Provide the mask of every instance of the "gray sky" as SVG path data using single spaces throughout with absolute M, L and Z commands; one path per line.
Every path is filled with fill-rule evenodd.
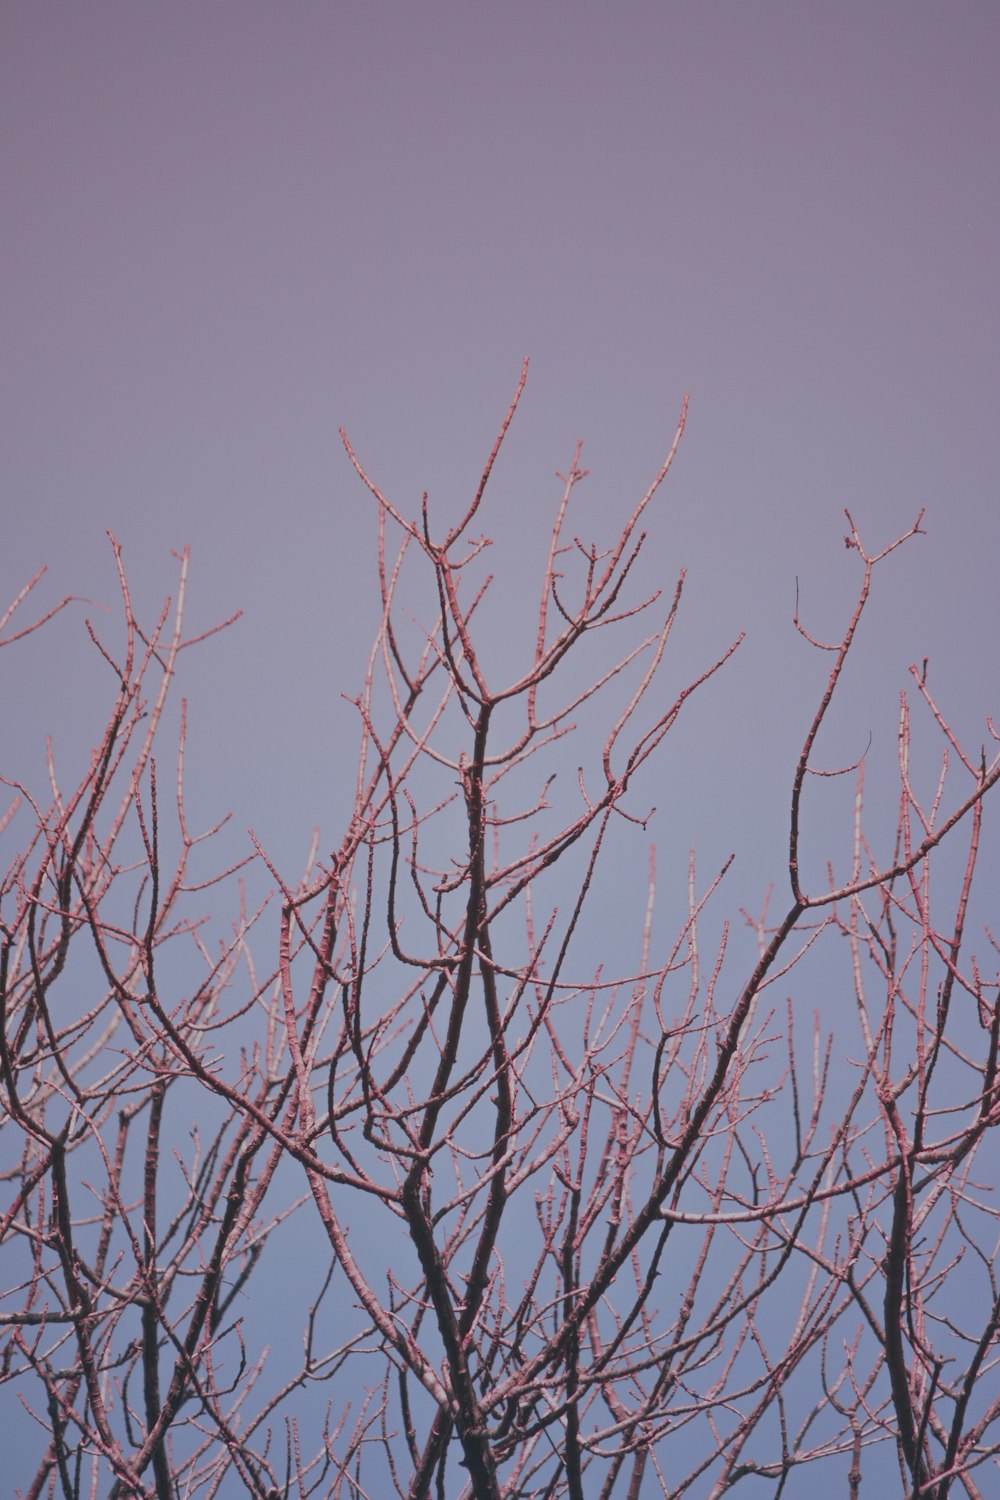
M 204 624 L 243 607 L 240 625 L 187 661 L 191 794 L 204 820 L 232 807 L 237 831 L 252 823 L 286 869 L 298 864 L 314 822 L 337 841 L 356 729 L 340 694 L 355 694 L 376 614 L 372 506 L 338 445 L 342 424 L 374 476 L 406 512 L 426 487 L 442 526 L 471 493 L 526 354 L 533 358 L 527 393 L 495 480 L 484 527 L 496 538 L 498 636 L 538 578 L 541 543 L 577 436 L 592 475 L 579 492 L 579 533 L 605 542 L 660 462 L 686 390 L 692 407 L 680 458 L 654 515 L 643 584 L 667 587 L 686 564 L 689 590 L 676 641 L 678 681 L 748 628 L 742 656 L 700 704 L 665 784 L 650 788 L 675 845 L 697 837 L 710 862 L 741 846 L 748 901 L 780 872 L 788 778 L 825 666 L 790 629 L 797 575 L 807 624 L 827 637 L 841 629 L 859 570 L 841 543 L 846 503 L 874 549 L 927 509 L 927 533 L 887 566 L 825 754 L 854 760 L 871 732 L 892 773 L 897 699 L 908 663 L 930 654 L 932 682 L 975 745 L 997 700 L 997 292 L 999 11 L 991 4 L 430 4 L 7 4 L 0 15 L 0 115 L 5 228 L 1 582 L 7 596 L 45 561 L 47 600 L 72 591 L 113 605 L 115 585 L 105 527 L 121 539 L 137 599 L 150 616 L 175 577 L 171 548 L 192 546 L 191 621 Z M 5 733 L 19 774 L 37 766 L 42 735 L 51 729 L 67 775 L 79 768 L 104 682 L 75 613 L 4 664 L 18 714 Z
M 190 657 L 181 687 L 191 699 L 189 782 L 196 822 L 232 809 L 236 846 L 251 822 L 287 873 L 298 873 L 314 822 L 336 844 L 351 788 L 356 724 L 340 695 L 356 693 L 376 616 L 373 507 L 339 447 L 338 426 L 400 509 L 412 514 L 425 487 L 442 529 L 471 495 L 526 355 L 532 372 L 482 523 L 495 540 L 497 662 L 515 664 L 523 601 L 539 580 L 544 537 L 578 436 L 589 468 L 574 529 L 607 543 L 666 452 L 686 390 L 691 414 L 680 457 L 654 512 L 641 586 L 671 589 L 679 566 L 688 566 L 688 596 L 665 681 L 676 689 L 746 627 L 746 647 L 696 706 L 648 786 L 665 885 L 696 837 L 706 871 L 736 849 L 728 913 L 782 877 L 789 777 L 827 667 L 791 629 L 797 576 L 807 625 L 826 639 L 844 628 L 860 570 L 842 542 L 846 504 L 874 551 L 927 510 L 927 532 L 888 563 L 819 763 L 856 759 L 872 733 L 871 786 L 892 784 L 897 707 L 908 664 L 927 655 L 939 701 L 976 748 L 998 694 L 997 479 L 1000 7 L 987 3 L 621 3 L 299 3 L 62 3 L 8 0 L 0 10 L 0 186 L 3 214 L 0 588 L 7 597 L 46 562 L 45 603 L 72 592 L 116 604 L 107 527 L 121 540 L 136 599 L 148 620 L 175 579 L 171 548 L 192 546 L 191 621 L 202 626 L 243 607 L 240 625 Z M 111 685 L 82 632 L 82 605 L 5 660 L 5 767 L 44 790 L 43 734 L 50 731 L 68 783 L 81 773 Z M 810 787 L 815 859 L 848 855 L 850 785 Z

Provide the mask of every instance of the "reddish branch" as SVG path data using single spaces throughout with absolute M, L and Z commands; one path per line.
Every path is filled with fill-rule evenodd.
M 742 636 L 693 669 L 667 706 L 656 688 L 686 587 L 634 597 L 656 499 L 677 452 L 686 412 L 651 486 L 604 547 L 571 534 L 574 497 L 585 476 L 576 448 L 543 554 L 535 614 L 517 663 L 524 568 L 505 599 L 506 650 L 486 649 L 492 580 L 478 574 L 489 540 L 473 537 L 525 384 L 526 368 L 467 508 L 439 534 L 428 497 L 409 519 L 346 450 L 376 504 L 380 625 L 356 703 L 361 734 L 353 812 L 339 845 L 289 882 L 261 847 L 206 881 L 200 870 L 208 834 L 191 834 L 184 801 L 186 714 L 179 715 L 176 807 L 167 815 L 154 755 L 181 654 L 197 641 L 182 630 L 188 558 L 181 556 L 178 595 L 144 628 L 113 540 L 124 626 L 120 648 L 86 625 L 112 687 L 104 731 L 71 791 L 64 796 L 50 751 L 48 791 L 19 784 L 0 829 L 11 850 L 0 892 L 0 1084 L 9 1194 L 0 1221 L 11 1276 L 0 1304 L 4 1380 L 38 1441 L 18 1483 L 26 1496 L 380 1495 L 505 1497 L 720 1496 L 755 1474 L 780 1494 L 800 1467 L 857 1495 L 887 1445 L 898 1455 L 899 1496 L 982 1495 L 1000 1447 L 999 1304 L 992 1131 L 1000 1124 L 1000 996 L 967 938 L 984 844 L 984 800 L 1000 778 L 1000 757 L 969 752 L 915 668 L 916 695 L 945 751 L 930 793 L 908 699 L 900 707 L 896 841 L 879 853 L 864 832 L 864 762 L 832 772 L 812 764 L 883 560 L 923 530 L 921 523 L 873 554 L 847 516 L 862 579 L 839 641 L 805 640 L 833 658 L 789 785 L 788 894 L 782 916 L 747 919 L 751 950 L 714 918 L 731 861 L 700 886 L 692 853 L 685 910 L 660 914 L 654 860 L 636 908 L 634 964 L 602 918 L 611 868 L 650 820 L 645 778 L 664 740 L 737 651 Z M 810 778 L 856 772 L 852 866 L 810 890 L 802 876 Z M 276 1288 L 299 1307 L 289 1340 L 267 1354 L 254 1314 Z M 260 873 L 277 891 L 277 947 L 259 972 L 268 941 L 242 882 Z M 398 606 L 409 573 L 422 577 L 434 621 L 422 635 Z M 233 888 L 235 923 L 225 939 L 207 925 L 205 891 Z M 6 644 L 40 629 L 68 600 L 10 627 L 38 574 L 0 622 Z M 588 720 L 604 727 L 571 758 L 570 736 Z M 820 972 L 837 998 L 809 999 Z M 607 633 L 622 637 L 617 657 L 599 652 Z

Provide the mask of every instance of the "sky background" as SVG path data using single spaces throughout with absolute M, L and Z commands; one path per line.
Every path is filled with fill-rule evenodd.
M 3 210 L 0 593 L 9 598 L 44 563 L 43 605 L 72 593 L 116 607 L 109 527 L 121 541 L 138 611 L 151 622 L 176 579 L 171 549 L 191 545 L 190 624 L 200 629 L 242 608 L 240 624 L 186 658 L 180 688 L 190 698 L 189 793 L 196 825 L 233 811 L 229 849 L 242 854 L 250 824 L 289 877 L 299 874 L 314 823 L 337 845 L 353 787 L 356 723 L 342 695 L 356 695 L 377 617 L 374 508 L 340 448 L 339 426 L 397 507 L 412 515 L 425 488 L 442 532 L 471 496 L 527 354 L 531 375 L 483 514 L 497 579 L 490 623 L 497 670 L 516 670 L 560 482 L 580 436 L 588 469 L 571 529 L 607 544 L 658 467 L 689 391 L 688 433 L 655 509 L 637 591 L 668 590 L 685 565 L 688 591 L 663 680 L 671 695 L 747 629 L 739 658 L 704 692 L 643 787 L 664 880 L 682 883 L 692 840 L 708 873 L 736 851 L 726 908 L 758 907 L 769 882 L 782 880 L 790 776 L 828 667 L 792 630 L 796 577 L 808 629 L 834 639 L 847 622 L 861 570 L 842 542 L 848 505 L 873 551 L 907 529 L 924 506 L 926 534 L 884 565 L 835 718 L 817 750 L 820 765 L 870 756 L 873 825 L 891 830 L 898 698 L 909 663 L 930 657 L 930 685 L 975 751 L 1000 709 L 997 474 L 1000 222 L 1000 6 L 990 3 L 570 3 L 566 0 L 393 3 L 4 3 L 0 10 L 0 200 Z M 4 770 L 45 793 L 44 734 L 67 785 L 82 774 L 114 688 L 81 619 L 116 621 L 80 604 L 5 657 Z M 808 869 L 849 856 L 851 784 L 810 786 Z M 636 881 L 609 890 L 637 933 Z
M 0 13 L 0 139 L 4 208 L 1 586 L 8 597 L 44 562 L 46 602 L 71 592 L 115 604 L 108 527 L 120 538 L 139 607 L 151 616 L 175 580 L 171 549 L 191 545 L 190 621 L 201 626 L 243 608 L 236 630 L 188 658 L 183 686 L 191 701 L 191 788 L 206 818 L 231 807 L 239 830 L 252 824 L 286 867 L 299 861 L 314 822 L 337 841 L 356 729 L 340 695 L 355 693 L 375 621 L 373 508 L 338 443 L 341 424 L 375 478 L 408 514 L 426 487 L 442 527 L 468 499 L 527 354 L 532 374 L 483 522 L 512 619 L 538 581 L 542 541 L 577 437 L 591 473 L 577 503 L 580 535 L 607 541 L 657 468 L 688 390 L 691 415 L 679 460 L 655 514 L 643 583 L 668 588 L 685 564 L 689 590 L 677 642 L 677 682 L 746 628 L 749 642 L 692 727 L 690 752 L 654 800 L 664 810 L 677 786 L 677 841 L 697 835 L 714 859 L 747 838 L 771 880 L 788 780 L 825 664 L 793 636 L 794 578 L 801 579 L 804 618 L 821 636 L 839 632 L 860 569 L 842 545 L 846 504 L 875 549 L 927 509 L 927 533 L 885 568 L 829 754 L 856 758 L 871 731 L 892 762 L 897 695 L 908 662 L 931 656 L 931 680 L 975 745 L 997 700 L 997 507 L 999 10 L 993 4 L 319 4 L 6 4 Z M 76 610 L 8 662 L 8 752 L 26 773 L 50 729 L 68 774 L 82 763 L 98 668 Z

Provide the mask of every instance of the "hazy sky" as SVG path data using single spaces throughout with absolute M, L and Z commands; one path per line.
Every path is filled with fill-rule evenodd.
M 442 519 L 468 498 L 527 353 L 531 379 L 484 525 L 499 541 L 493 562 L 513 604 L 539 574 L 529 540 L 541 537 L 578 435 L 592 476 L 580 494 L 579 532 L 605 540 L 655 470 L 689 389 L 689 433 L 656 517 L 645 579 L 668 587 L 681 563 L 690 569 L 678 674 L 749 628 L 744 656 L 699 719 L 702 790 L 676 812 L 716 854 L 736 840 L 714 826 L 712 775 L 763 810 L 778 809 L 823 668 L 791 632 L 795 576 L 801 577 L 806 617 L 822 635 L 839 629 L 859 570 L 841 543 L 846 503 L 875 547 L 927 510 L 927 535 L 889 566 L 848 690 L 844 755 L 860 754 L 870 728 L 891 760 L 897 695 L 907 663 L 929 654 L 947 705 L 977 742 L 986 709 L 997 710 L 997 469 L 1000 7 L 990 3 L 471 3 L 8 3 L 0 11 L 3 240 L 3 522 L 0 580 L 7 595 L 45 561 L 48 600 L 70 591 L 114 604 L 115 584 L 104 528 L 115 531 L 147 616 L 173 582 L 172 547 L 192 546 L 191 618 L 202 623 L 244 607 L 237 630 L 189 660 L 192 786 L 295 862 L 317 820 L 335 841 L 355 729 L 338 695 L 355 691 L 374 620 L 372 507 L 338 445 L 342 423 L 377 480 L 409 511 L 425 487 Z M 95 684 L 77 610 L 34 647 L 7 655 L 8 750 L 27 765 L 47 728 L 76 769 Z
M 373 509 L 336 437 L 342 424 L 376 480 L 408 514 L 426 487 L 442 527 L 471 494 L 527 354 L 532 373 L 482 524 L 495 540 L 497 654 L 510 653 L 543 562 L 540 547 L 578 436 L 590 471 L 572 529 L 607 543 L 656 470 L 690 390 L 689 432 L 655 512 L 640 587 L 668 589 L 686 564 L 689 592 L 664 681 L 672 692 L 747 628 L 741 656 L 704 695 L 646 783 L 663 873 L 683 878 L 692 838 L 707 870 L 736 850 L 726 912 L 781 880 L 789 778 L 827 667 L 791 629 L 797 576 L 807 625 L 825 638 L 843 630 L 860 569 L 842 541 L 848 504 L 873 550 L 907 528 L 925 505 L 927 533 L 887 564 L 820 761 L 854 760 L 871 743 L 872 785 L 892 785 L 898 699 L 909 663 L 930 655 L 931 685 L 975 748 L 1000 710 L 997 475 L 1000 223 L 1000 7 L 995 0 L 698 0 L 530 0 L 316 0 L 4 1 L 0 7 L 0 146 L 2 381 L 0 592 L 9 597 L 45 562 L 44 603 L 71 592 L 114 606 L 117 588 L 105 528 L 119 537 L 141 614 L 151 621 L 175 579 L 171 549 L 191 544 L 190 621 L 203 626 L 243 607 L 240 624 L 187 660 L 181 687 L 191 699 L 189 787 L 197 827 L 231 808 L 237 852 L 251 823 L 288 874 L 297 875 L 315 822 L 335 846 L 352 787 L 356 725 L 341 695 L 356 693 L 376 618 Z M 82 773 L 114 683 L 85 638 L 80 604 L 4 659 L 3 769 L 45 792 L 44 733 L 69 784 Z M 850 785 L 810 787 L 809 858 L 848 854 Z

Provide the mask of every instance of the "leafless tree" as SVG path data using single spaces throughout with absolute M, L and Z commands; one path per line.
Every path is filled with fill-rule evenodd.
M 14 783 L 3 829 L 12 849 L 0 894 L 5 1289 L 0 1314 L 18 1494 L 34 1497 L 354 1496 L 607 1497 L 789 1494 L 805 1474 L 826 1492 L 932 1497 L 993 1494 L 1000 1443 L 997 1127 L 1000 992 L 982 963 L 967 949 L 966 930 L 988 793 L 1000 778 L 1000 756 L 964 749 L 919 669 L 900 705 L 896 842 L 882 852 L 865 836 L 863 763 L 832 772 L 812 763 L 880 564 L 922 525 L 872 554 L 849 515 L 846 541 L 859 566 L 858 595 L 839 641 L 810 640 L 828 663 L 791 780 L 785 890 L 750 921 L 750 960 L 712 914 L 724 899 L 728 863 L 702 878 L 690 856 L 685 909 L 660 914 L 643 791 L 654 757 L 697 691 L 718 691 L 740 640 L 697 668 L 668 705 L 652 690 L 682 602 L 683 573 L 668 598 L 630 598 L 645 522 L 681 439 L 608 548 L 581 543 L 570 531 L 579 449 L 562 485 L 524 665 L 506 678 L 493 665 L 483 538 L 472 536 L 525 373 L 468 510 L 437 540 L 428 504 L 410 520 L 346 450 L 376 503 L 381 622 L 356 704 L 361 733 L 352 818 L 339 846 L 290 882 L 255 840 L 246 862 L 269 871 L 278 936 L 272 958 L 263 904 L 251 907 L 242 866 L 200 874 L 213 835 L 191 832 L 184 802 L 184 716 L 176 756 L 176 791 L 165 800 L 153 748 L 183 651 L 184 556 L 177 595 L 148 629 L 134 608 L 117 544 L 124 636 L 120 650 L 87 625 L 114 683 L 105 730 L 74 790 L 63 793 L 51 754 L 47 793 Z M 856 786 L 852 864 L 812 890 L 803 877 L 803 814 L 812 775 L 843 775 Z M 650 863 L 631 970 L 606 973 L 601 905 L 611 848 Z M 940 774 L 928 799 L 911 767 L 911 710 L 941 742 Z M 267 1302 L 301 1299 L 302 1318 L 270 1353 L 259 1330 Z M 435 619 L 422 631 L 397 606 L 411 568 Z M 224 939 L 206 924 L 208 892 L 232 889 L 234 925 Z M 809 993 L 818 972 L 839 974 L 837 1014 L 818 1013 Z M 6 645 L 44 626 L 53 611 L 3 638 Z

